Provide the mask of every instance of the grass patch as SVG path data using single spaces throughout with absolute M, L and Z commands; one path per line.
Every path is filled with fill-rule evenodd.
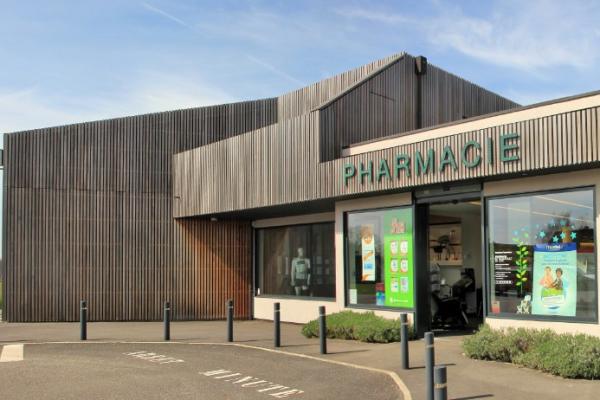
M 600 379 L 600 338 L 593 336 L 581 334 L 558 334 L 550 330 L 537 330 L 520 328 L 516 329 L 512 328 L 501 330 L 495 330 L 484 324 L 476 334 L 464 339 L 463 348 L 468 357 L 476 359 L 508 362 L 567 378 L 580 379 Z
M 356 340 L 364 342 L 383 343 L 396 342 L 400 341 L 400 323 L 399 319 L 392 320 L 377 316 L 372 312 L 359 313 L 351 311 L 341 311 L 327 316 L 327 337 L 338 339 Z M 319 337 L 319 325 L 318 318 L 309 322 L 302 327 L 302 334 L 308 338 Z M 409 326 L 409 337 L 413 338 L 413 331 L 411 326 Z

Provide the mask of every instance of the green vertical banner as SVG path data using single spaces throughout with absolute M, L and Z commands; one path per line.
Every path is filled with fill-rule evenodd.
M 389 307 L 408 308 L 414 308 L 414 274 L 413 251 L 413 224 L 412 207 L 407 207 L 386 211 L 384 215 L 384 260 L 385 294 L 384 305 Z

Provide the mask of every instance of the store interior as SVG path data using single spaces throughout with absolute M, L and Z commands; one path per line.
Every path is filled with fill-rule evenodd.
M 432 329 L 467 329 L 478 326 L 482 322 L 483 314 L 482 287 L 483 287 L 481 209 L 481 202 L 478 200 L 431 204 L 429 210 L 428 226 L 431 303 Z

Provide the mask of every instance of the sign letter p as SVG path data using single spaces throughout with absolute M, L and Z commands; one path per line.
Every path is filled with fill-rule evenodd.
M 344 180 L 344 185 L 346 186 L 348 185 L 348 181 L 355 176 L 356 172 L 356 168 L 355 168 L 354 164 L 346 164 L 344 167 L 344 172 L 343 176 Z

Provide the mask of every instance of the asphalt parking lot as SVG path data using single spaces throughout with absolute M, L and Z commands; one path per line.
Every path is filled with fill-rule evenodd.
M 5 399 L 255 399 L 335 399 L 402 399 L 401 395 L 392 379 L 384 374 L 280 353 L 245 347 L 211 344 L 167 343 L 89 343 L 35 344 L 25 345 L 22 352 L 24 360 L 0 363 L 0 398 Z

